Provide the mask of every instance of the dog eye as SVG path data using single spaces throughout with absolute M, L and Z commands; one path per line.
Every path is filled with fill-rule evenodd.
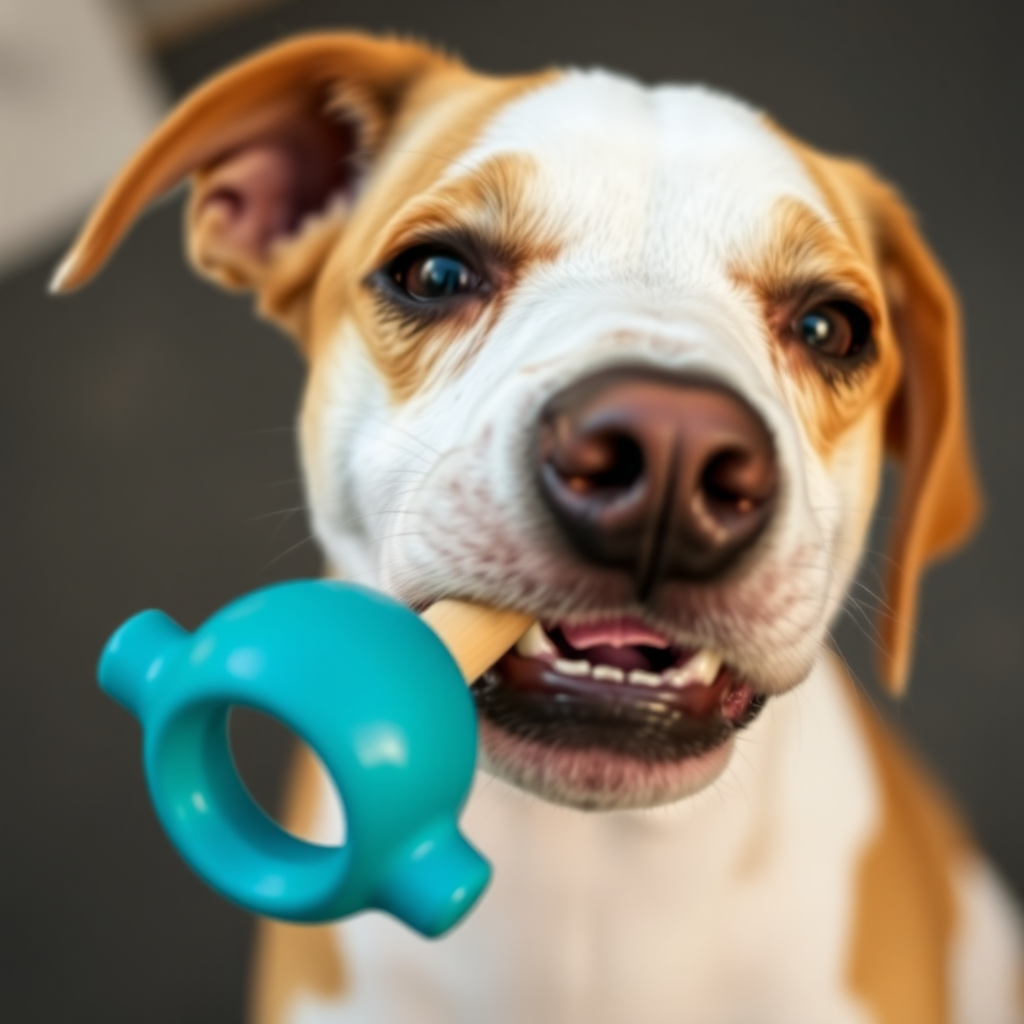
M 476 292 L 481 288 L 481 278 L 467 262 L 451 251 L 434 247 L 419 246 L 404 253 L 391 262 L 386 272 L 399 290 L 409 297 L 420 302 L 433 302 Z
M 870 340 L 870 321 L 866 313 L 852 302 L 836 301 L 817 305 L 801 313 L 793 328 L 797 337 L 815 351 L 836 359 L 846 359 L 857 355 L 865 348 Z

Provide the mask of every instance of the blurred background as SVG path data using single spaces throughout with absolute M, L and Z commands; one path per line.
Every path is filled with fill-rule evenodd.
M 181 256 L 180 195 L 161 204 L 144 219 L 95 285 L 72 298 L 48 299 L 47 278 L 90 201 L 174 100 L 225 63 L 301 29 L 347 27 L 407 33 L 442 44 L 481 68 L 503 73 L 553 64 L 606 65 L 648 80 L 699 80 L 741 94 L 816 146 L 865 157 L 906 193 L 965 301 L 974 430 L 991 511 L 973 546 L 931 573 L 925 586 L 912 691 L 899 706 L 880 696 L 873 672 L 872 598 L 863 590 L 836 634 L 868 697 L 906 732 L 960 802 L 981 840 L 1019 895 L 1024 896 L 1024 743 L 1024 543 L 1022 279 L 1024 224 L 1021 42 L 1024 38 L 1024 5 L 1018 1 L 790 3 L 759 0 L 473 2 L 458 0 L 0 0 L 0 799 L 0 1020 L 7 1022 L 241 1022 L 252 919 L 216 898 L 188 873 L 159 831 L 144 792 L 137 725 L 95 688 L 93 663 L 106 636 L 121 620 L 142 607 L 161 606 L 190 629 L 234 595 L 274 580 L 319 572 L 302 507 L 293 428 L 303 370 L 288 341 L 252 319 L 247 300 L 226 297 L 191 278 Z M 259 796 L 273 801 L 286 753 L 286 738 L 254 721 L 238 737 L 239 757 Z M 883 508 L 862 581 L 876 594 L 886 522 Z

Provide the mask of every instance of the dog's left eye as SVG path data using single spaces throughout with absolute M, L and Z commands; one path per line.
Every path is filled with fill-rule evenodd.
M 421 246 L 402 253 L 388 265 L 385 272 L 397 288 L 407 296 L 419 302 L 435 302 L 478 291 L 482 283 L 480 276 L 469 263 L 451 251 L 435 247 Z
M 803 312 L 797 319 L 794 325 L 795 334 L 814 351 L 839 359 L 851 358 L 863 351 L 870 341 L 871 327 L 869 316 L 853 302 L 835 301 L 817 305 Z

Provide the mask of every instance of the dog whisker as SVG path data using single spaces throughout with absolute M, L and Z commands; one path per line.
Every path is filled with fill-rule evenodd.
M 312 542 L 316 539 L 313 534 L 309 534 L 279 554 L 263 565 L 260 572 L 264 572 L 291 553 L 308 543 Z
M 279 516 L 288 516 L 297 512 L 308 511 L 308 506 L 304 504 L 302 505 L 276 510 L 251 517 L 245 521 L 248 523 L 254 523 Z

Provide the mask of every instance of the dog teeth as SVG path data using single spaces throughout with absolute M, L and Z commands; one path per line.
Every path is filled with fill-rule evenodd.
M 712 685 L 717 677 L 722 664 L 722 658 L 708 649 L 702 649 L 681 667 L 672 670 L 667 674 L 669 684 L 679 688 L 695 683 L 706 687 Z
M 694 655 L 685 665 L 658 673 L 637 669 L 626 672 L 617 667 L 608 665 L 594 665 L 585 660 L 571 660 L 557 657 L 553 663 L 554 669 L 562 675 L 581 678 L 586 676 L 596 680 L 648 687 L 667 685 L 678 688 L 693 684 L 707 687 L 714 683 L 723 664 L 720 656 L 705 649 Z
M 627 679 L 630 684 L 646 686 L 659 686 L 664 680 L 662 675 L 642 670 L 635 669 L 629 672 Z
M 591 675 L 591 667 L 589 662 L 564 659 L 559 658 L 555 660 L 554 665 L 555 670 L 564 675 L 581 677 Z
M 539 623 L 534 623 L 531 627 L 518 642 L 515 647 L 516 652 L 523 657 L 541 658 L 557 656 L 557 650 Z M 574 664 L 584 664 L 576 662 L 570 662 Z

